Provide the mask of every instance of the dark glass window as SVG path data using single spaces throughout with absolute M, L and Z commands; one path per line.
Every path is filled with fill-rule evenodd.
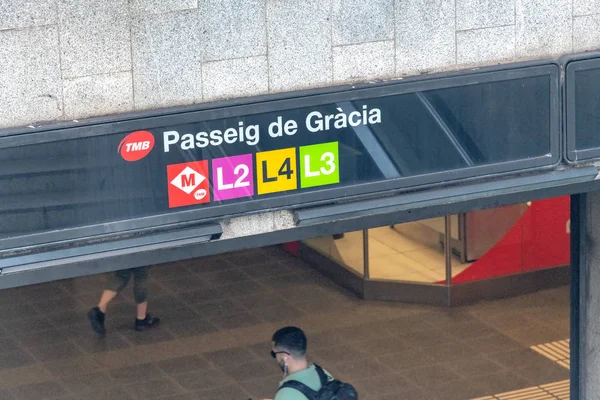
M 600 147 L 600 111 L 600 69 L 593 69 L 595 70 L 582 71 L 577 74 L 577 78 L 575 83 L 576 121 L 577 130 L 576 143 L 576 149 L 582 149 Z
M 375 129 L 376 134 L 386 143 L 404 176 L 428 173 L 503 162 L 542 156 L 551 153 L 550 114 L 550 80 L 548 76 L 539 76 L 441 89 L 375 99 L 373 103 L 395 117 Z

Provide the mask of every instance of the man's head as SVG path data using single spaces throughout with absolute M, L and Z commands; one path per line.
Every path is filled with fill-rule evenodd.
M 302 367 L 306 364 L 307 341 L 306 336 L 302 330 L 296 327 L 284 327 L 275 332 L 272 337 L 272 349 L 271 353 L 272 357 L 276 359 L 282 370 L 287 373 Z

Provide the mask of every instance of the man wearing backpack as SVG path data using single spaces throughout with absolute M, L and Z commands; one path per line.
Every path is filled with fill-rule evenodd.
M 280 383 L 278 391 L 273 399 L 262 399 L 266 400 L 358 400 L 358 395 L 352 386 L 334 379 L 330 374 L 317 365 L 309 363 L 307 359 L 307 339 L 303 331 L 296 327 L 283 327 L 273 334 L 271 356 L 276 360 L 284 374 L 284 378 Z

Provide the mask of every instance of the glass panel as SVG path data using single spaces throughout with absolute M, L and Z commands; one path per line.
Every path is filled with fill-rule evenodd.
M 369 270 L 371 279 L 376 279 L 402 281 L 408 281 L 445 284 L 445 255 L 443 245 L 445 226 L 444 217 L 394 225 L 369 229 Z
M 361 229 L 360 231 L 351 232 L 305 240 L 302 242 L 305 244 L 339 264 L 364 277 L 364 255 L 363 232 Z
M 541 76 L 472 85 L 394 96 L 393 102 L 387 97 L 370 100 L 370 104 L 382 109 L 382 115 L 394 115 L 393 119 L 384 119 L 381 125 L 374 127 L 374 132 L 385 144 L 403 176 L 482 165 L 550 154 L 550 83 L 547 77 Z
M 475 165 L 501 162 L 529 157 L 535 154 L 540 155 L 551 150 L 549 136 L 541 133 L 550 131 L 550 98 L 546 96 L 550 89 L 550 81 L 544 77 L 537 77 L 443 89 L 426 94 L 446 125 L 472 160 Z M 532 133 L 535 138 L 531 137 L 528 133 Z
M 598 135 L 600 128 L 600 98 L 599 94 L 600 90 L 599 84 L 600 80 L 600 68 L 577 71 L 575 74 L 575 98 L 571 100 L 575 102 L 575 120 L 576 126 L 575 147 L 579 150 L 600 147 L 600 135 Z
M 460 215 L 461 237 L 454 254 L 453 261 L 453 275 L 452 280 L 453 284 L 502 276 L 520 272 L 522 263 L 522 225 L 527 206 L 525 203 L 471 212 Z
M 570 254 L 569 196 L 555 198 L 476 211 L 450 216 L 451 226 L 451 258 L 452 284 L 494 278 L 539 269 L 568 265 Z M 369 262 L 370 279 L 446 284 L 446 269 L 444 246 L 445 217 L 424 220 L 376 228 L 368 230 Z M 304 241 L 309 245 L 330 258 L 362 274 L 363 264 L 362 230 L 345 234 L 337 240 L 330 236 Z

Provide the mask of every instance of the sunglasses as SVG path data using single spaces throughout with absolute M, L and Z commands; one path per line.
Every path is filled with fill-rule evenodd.
M 284 354 L 289 355 L 291 354 L 285 351 L 281 351 L 275 352 L 271 350 L 270 353 L 271 357 L 275 359 L 277 354 Z

